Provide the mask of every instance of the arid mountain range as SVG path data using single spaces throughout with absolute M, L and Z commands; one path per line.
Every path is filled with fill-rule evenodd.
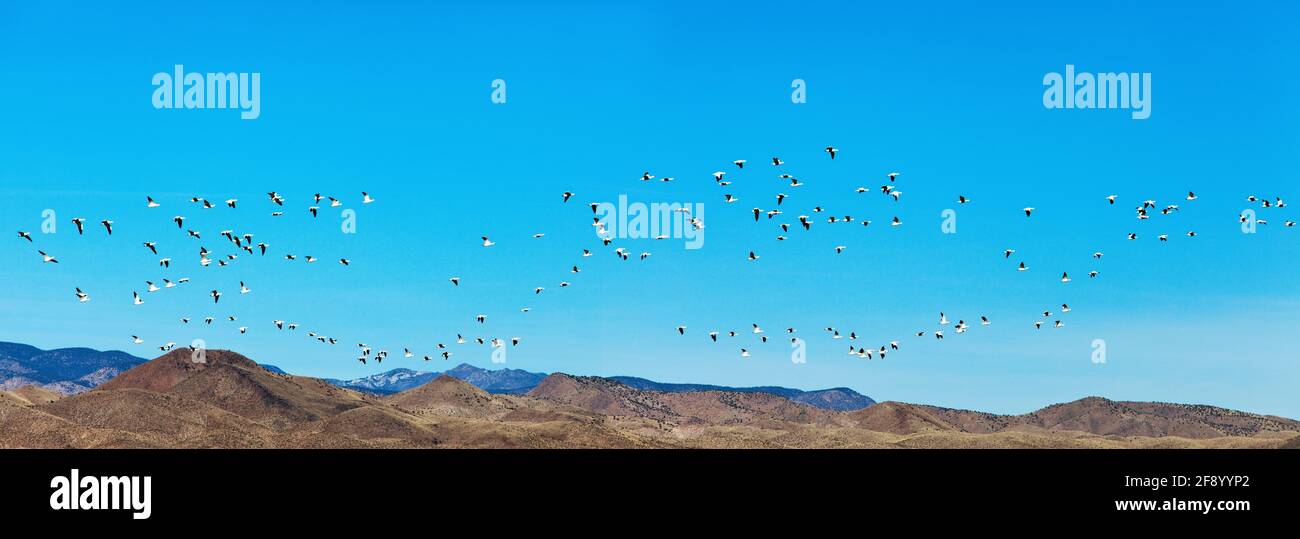
M 86 391 L 108 381 L 121 372 L 148 361 L 120 351 L 103 352 L 86 348 L 68 348 L 45 351 L 26 344 L 0 342 L 0 391 L 34 385 L 65 395 L 72 395 Z M 492 394 L 526 394 L 546 378 L 548 374 L 508 368 L 489 370 L 463 363 L 444 372 L 424 371 L 401 368 L 350 380 L 323 379 L 333 385 L 377 396 L 383 396 L 401 392 L 423 385 L 444 374 L 467 382 Z M 873 399 L 847 388 L 835 388 L 809 391 L 773 386 L 739 388 L 713 385 L 664 383 L 633 377 L 620 376 L 610 378 L 638 389 L 666 392 L 690 392 L 710 390 L 773 394 L 816 407 L 840 411 L 848 411 L 865 408 L 875 403 Z M 261 364 L 263 368 L 278 374 L 290 374 L 273 365 Z
M 125 371 L 95 389 L 70 396 L 35 386 L 0 392 L 0 447 L 83 448 L 161 447 L 198 448 L 438 448 L 657 448 L 680 447 L 743 448 L 963 448 L 1041 447 L 1119 448 L 1168 447 L 1273 448 L 1296 445 L 1300 422 L 1207 406 L 1113 401 L 1094 397 L 1048 407 L 1031 414 L 1008 416 L 891 402 L 847 412 L 815 407 L 769 393 L 712 390 L 671 392 L 638 389 L 612 379 L 550 374 L 525 395 L 492 394 L 451 376 L 442 376 L 405 391 L 381 397 L 339 387 L 323 380 L 272 372 L 238 353 L 208 350 L 206 363 L 193 363 L 188 350 L 177 350 Z

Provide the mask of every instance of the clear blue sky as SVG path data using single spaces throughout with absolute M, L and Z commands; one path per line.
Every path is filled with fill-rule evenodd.
M 49 347 L 86 346 L 154 355 L 160 342 L 199 339 L 302 374 L 350 378 L 400 366 L 438 370 L 463 361 L 490 367 L 488 347 L 460 346 L 449 363 L 389 359 L 380 367 L 357 364 L 355 342 L 425 354 L 456 336 L 523 337 L 506 367 L 734 385 L 849 386 L 875 398 L 1016 413 L 1084 396 L 1204 403 L 1300 418 L 1300 291 L 1296 267 L 1300 230 L 1281 227 L 1294 208 L 1260 210 L 1271 223 L 1252 236 L 1240 233 L 1236 219 L 1248 195 L 1297 199 L 1299 12 L 1278 3 L 1209 2 L 1172 8 L 1130 3 L 971 5 L 964 3 L 583 4 L 225 3 L 202 8 L 169 2 L 123 6 L 84 2 L 44 2 L 0 7 L 0 261 L 1 339 Z M 633 200 L 705 203 L 706 244 L 693 252 L 669 241 L 629 240 L 615 244 L 655 256 L 623 263 L 594 241 L 586 202 L 615 200 L 621 193 Z M 243 122 L 234 111 L 153 109 L 151 77 L 177 64 L 196 71 L 261 72 L 261 118 Z M 1041 78 L 1068 65 L 1085 72 L 1152 72 L 1152 116 L 1142 122 L 1116 110 L 1046 110 Z M 775 192 L 787 192 L 784 222 L 821 204 L 831 213 L 873 219 L 872 226 L 817 224 L 778 243 L 772 221 L 754 225 L 749 209 L 772 207 Z M 272 244 L 271 257 L 239 260 L 228 268 L 198 268 L 197 246 L 228 252 L 217 232 L 230 227 Z M 903 349 L 882 362 L 853 359 L 821 329 L 854 330 L 873 346 L 900 339 Z M 358 213 L 358 234 L 340 234 L 338 209 L 307 217 L 308 196 L 317 192 L 341 198 Z M 970 321 L 987 314 L 994 324 L 939 342 L 912 334 L 935 329 L 938 311 Z M 162 278 L 191 277 L 194 283 L 130 304 L 130 293 Z M 1181 213 L 1137 222 L 1131 208 L 1146 198 L 1183 206 Z M 1064 302 L 1072 306 L 1064 329 L 1033 331 L 1031 322 Z M 60 231 L 28 246 L 14 231 L 38 232 L 46 208 L 57 210 Z M 807 364 L 790 363 L 784 327 L 796 326 L 809 345 Z M 878 188 L 888 171 L 900 171 L 898 204 L 854 187 Z M 792 192 L 765 161 L 775 154 L 808 185 Z M 188 197 L 240 198 L 240 209 L 199 210 Z M 182 326 L 177 318 L 233 315 L 240 322 Z M 178 263 L 167 271 L 139 243 L 148 239 Z M 940 234 L 940 211 L 958 210 L 958 234 Z M 189 239 L 168 220 L 179 212 L 205 237 Z M 287 216 L 272 220 L 271 189 L 287 197 Z M 491 80 L 507 81 L 507 104 L 490 103 Z M 333 349 L 306 339 L 306 329 L 344 339 Z M 806 80 L 808 103 L 790 103 L 790 83 Z M 1107 340 L 1107 364 L 1091 363 L 1092 340 Z M 744 334 L 759 322 L 774 339 L 763 346 Z M 743 337 L 708 343 L 708 330 L 741 330 Z M 273 318 L 299 322 L 299 335 L 274 330 Z M 321 257 L 315 265 L 283 261 L 285 252 Z M 709 174 L 728 169 L 733 186 L 718 188 Z M 73 216 L 91 221 L 86 237 L 72 232 Z M 111 239 L 94 223 L 107 217 L 117 222 Z M 41 264 L 37 246 L 59 257 L 60 265 Z M 215 309 L 205 294 L 214 287 L 227 294 Z M 674 183 L 637 181 L 646 169 Z M 94 300 L 79 305 L 72 288 L 87 289 Z M 843 150 L 834 163 L 820 150 L 829 144 Z M 379 201 L 361 208 L 363 189 Z M 165 206 L 146 210 L 147 193 Z M 254 291 L 238 298 L 240 279 Z

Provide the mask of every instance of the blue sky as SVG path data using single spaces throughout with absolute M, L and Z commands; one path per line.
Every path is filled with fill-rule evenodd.
M 1171 10 L 1122 2 L 1092 2 L 1087 9 L 1027 2 L 995 7 L 954 3 L 571 4 L 224 3 L 217 10 L 161 2 L 125 7 L 75 1 L 0 7 L 0 193 L 2 341 L 129 350 L 152 358 L 161 342 L 205 341 L 302 374 L 350 378 L 400 366 L 437 370 L 462 362 L 491 367 L 488 347 L 460 345 L 449 363 L 390 359 L 380 367 L 356 363 L 356 342 L 424 354 L 456 335 L 525 339 L 508 354 L 506 367 L 734 385 L 849 386 L 875 398 L 1017 413 L 1084 396 L 1204 403 L 1300 418 L 1298 230 L 1281 227 L 1293 208 L 1258 210 L 1271 224 L 1248 236 L 1236 223 L 1248 196 L 1296 198 L 1298 8 L 1267 3 L 1208 3 Z M 619 261 L 593 235 L 587 202 L 616 200 L 621 194 L 637 202 L 704 202 L 707 239 L 702 250 L 650 239 L 615 242 L 651 259 Z M 261 118 L 243 122 L 233 110 L 154 110 L 150 77 L 177 64 L 194 71 L 261 72 Z M 1068 65 L 1087 72 L 1151 72 L 1152 116 L 1139 122 L 1121 110 L 1046 110 L 1042 77 Z M 271 257 L 242 257 L 228 268 L 199 268 L 196 249 L 229 250 L 216 233 L 228 227 L 271 243 Z M 871 226 L 817 224 L 777 243 L 775 225 L 817 207 L 874 221 Z M 871 346 L 900 340 L 903 348 L 883 362 L 856 359 L 823 333 L 826 326 L 855 331 Z M 338 208 L 311 220 L 305 209 L 316 192 L 341 198 L 357 213 L 357 235 L 340 234 Z M 937 342 L 913 333 L 934 330 L 939 312 L 970 321 L 987 314 L 994 324 Z M 1182 212 L 1138 223 L 1131 208 L 1145 199 L 1182 205 Z M 164 277 L 194 280 L 131 306 L 130 293 Z M 783 329 L 793 325 L 808 342 L 808 363 L 792 365 Z M 26 244 L 13 231 L 39 232 L 44 209 L 56 210 L 59 232 Z M 900 202 L 852 189 L 879 187 L 889 171 L 899 171 Z M 1034 331 L 1031 322 L 1069 302 L 1065 329 Z M 749 209 L 773 207 L 776 192 L 786 192 L 783 219 L 754 224 Z M 791 191 L 766 161 L 776 154 L 806 185 Z M 240 198 L 240 209 L 199 210 L 185 200 Z M 165 271 L 141 243 L 150 240 L 179 263 Z M 204 239 L 188 239 L 168 219 L 185 214 Z M 941 211 L 957 209 L 958 233 L 940 234 Z M 266 191 L 286 196 L 286 216 L 273 219 Z M 241 319 L 200 328 L 177 319 L 210 316 Z M 791 104 L 791 80 L 807 81 L 807 103 Z M 306 339 L 308 329 L 344 339 L 336 348 Z M 507 81 L 507 104 L 490 102 L 493 79 Z M 1093 339 L 1107 341 L 1107 363 L 1091 363 Z M 773 339 L 761 345 L 744 332 L 759 322 Z M 274 318 L 302 324 L 297 336 L 273 329 Z M 743 337 L 708 343 L 709 330 L 742 332 Z M 322 258 L 316 265 L 283 261 L 285 252 Z M 719 188 L 709 174 L 727 169 L 734 185 Z M 93 223 L 86 237 L 72 231 L 73 216 Z M 107 217 L 117 223 L 111 239 L 93 224 Z M 60 265 L 42 264 L 35 247 L 59 256 Z M 227 294 L 215 309 L 205 294 L 214 287 Z M 638 182 L 644 170 L 677 182 Z M 74 286 L 91 292 L 91 303 L 75 302 Z M 843 150 L 833 163 L 821 150 L 829 144 Z M 254 291 L 237 298 L 240 279 Z M 362 208 L 361 190 L 378 200 Z M 164 205 L 145 209 L 146 194 Z

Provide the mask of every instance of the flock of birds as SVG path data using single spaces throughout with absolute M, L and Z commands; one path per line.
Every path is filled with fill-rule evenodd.
M 885 358 L 888 352 L 900 350 L 899 339 L 889 339 L 883 344 L 863 345 L 856 331 L 827 326 L 823 331 L 832 341 L 847 342 L 848 354 L 866 359 Z M 815 215 L 824 214 L 827 225 L 858 223 L 867 228 L 873 223 L 870 219 L 831 214 L 821 206 L 813 206 L 809 211 L 797 216 L 797 228 L 785 221 L 778 223 L 777 241 L 786 241 L 791 230 L 811 231 L 813 224 L 820 219 Z M 931 335 L 937 340 L 944 340 L 946 330 L 951 334 L 964 334 L 973 327 L 964 319 L 950 320 L 946 312 L 939 312 L 936 326 L 915 331 L 916 338 Z M 876 192 L 894 202 L 901 201 L 903 193 L 899 187 L 899 172 L 888 172 L 878 189 L 860 185 L 853 190 L 858 194 Z M 1168 216 L 1181 210 L 1178 204 L 1157 205 L 1154 199 L 1146 199 L 1134 209 L 1138 221 L 1150 219 L 1156 214 Z M 784 192 L 772 194 L 774 206 L 767 208 L 753 207 L 750 212 L 755 223 L 762 222 L 764 215 L 769 221 L 785 214 L 785 201 L 791 197 Z M 1066 325 L 1061 315 L 1072 311 L 1068 303 L 1061 303 L 1058 310 L 1046 309 L 1031 323 L 1036 330 L 1047 324 L 1058 330 Z M 785 161 L 779 157 L 771 157 L 770 166 L 777 167 L 779 179 L 786 181 L 791 191 L 807 184 L 784 170 Z M 1251 195 L 1246 200 L 1250 203 L 1259 203 L 1263 209 L 1286 207 L 1286 203 L 1280 196 L 1270 199 Z M 707 335 L 711 342 L 717 343 L 721 334 L 734 339 L 745 332 L 709 330 Z M 768 338 L 759 323 L 753 323 L 749 332 L 761 344 L 768 342 Z M 728 171 L 715 171 L 712 176 L 718 186 L 725 188 L 733 183 L 727 179 Z M 1267 225 L 1267 220 L 1243 213 L 1239 218 L 1242 223 L 1252 220 L 1257 225 Z M 741 199 L 733 193 L 723 193 L 723 202 L 728 205 L 738 203 Z M 784 330 L 792 343 L 798 343 L 798 328 L 788 327 Z M 749 161 L 744 158 L 731 161 L 738 171 L 745 169 Z M 828 146 L 823 150 L 832 161 L 840 151 L 836 147 Z M 756 250 L 748 250 L 747 260 L 754 263 L 762 257 Z M 1029 206 L 1021 209 L 1026 220 L 1034 216 L 1036 207 Z M 955 201 L 960 205 L 971 203 L 972 199 L 963 194 L 958 194 Z M 904 223 L 896 214 L 889 221 L 890 227 L 900 227 Z M 1061 271 L 1060 283 L 1069 283 L 1073 280 L 1068 271 Z M 979 315 L 979 325 L 989 327 L 992 323 L 987 315 Z M 739 348 L 740 357 L 752 357 L 747 344 Z M 1105 197 L 1106 204 L 1115 205 L 1120 196 L 1112 194 Z M 1022 272 L 1030 270 L 1026 262 L 1019 260 L 1015 270 Z M 641 175 L 641 181 L 650 181 L 656 177 L 648 170 Z M 1008 248 L 1001 253 L 1008 260 L 1016 253 L 1016 249 Z M 1100 276 L 1100 270 L 1090 269 L 1087 273 L 1089 280 Z M 1199 199 L 1194 192 L 1188 191 L 1184 199 L 1189 202 Z M 1090 255 L 1094 262 L 1101 260 L 1104 254 L 1098 250 Z M 678 335 L 686 335 L 687 326 L 679 325 L 675 328 Z M 1169 234 L 1159 234 L 1156 238 L 1160 243 L 1169 241 Z M 839 255 L 848 248 L 844 245 L 835 245 L 834 252 Z M 1137 232 L 1128 232 L 1127 240 L 1138 240 Z M 1184 234 L 1191 239 L 1198 235 L 1193 229 Z M 1285 220 L 1284 227 L 1295 227 L 1295 221 Z M 692 221 L 691 225 L 702 229 L 702 224 Z M 673 177 L 663 177 L 661 181 L 673 181 Z M 565 201 L 573 193 L 565 193 Z
M 818 205 L 798 214 L 793 223 L 784 218 L 790 196 L 780 191 L 771 195 L 772 205 L 767 208 L 755 206 L 749 211 L 755 223 L 773 222 L 777 241 L 786 241 L 792 230 L 809 232 L 817 222 L 841 226 L 856 223 L 869 228 L 873 220 L 833 214 Z M 233 252 L 218 254 L 202 245 L 204 232 L 186 227 L 187 217 L 178 214 L 170 218 L 179 233 L 198 242 L 197 261 L 201 268 L 229 266 L 241 256 L 268 256 L 272 248 L 266 241 L 255 241 L 256 234 L 229 229 L 218 232 Z M 884 359 L 889 353 L 900 350 L 900 338 L 888 338 L 869 345 L 857 331 L 828 326 L 823 329 L 830 340 L 847 344 L 848 354 L 865 359 Z M 976 323 L 959 317 L 954 322 L 946 312 L 939 312 L 935 325 L 915 330 L 915 336 L 943 340 L 946 334 L 964 334 Z M 138 306 L 155 293 L 190 284 L 188 276 L 145 281 L 143 292 L 132 291 L 132 304 Z M 876 193 L 894 203 L 902 201 L 900 173 L 888 172 L 878 188 L 855 187 L 855 194 Z M 634 255 L 626 247 L 613 245 L 616 239 L 600 216 L 592 219 L 599 243 L 625 262 Z M 1138 221 L 1178 213 L 1181 208 L 1176 204 L 1159 205 L 1149 198 L 1134 208 Z M 1072 310 L 1064 303 L 1057 309 L 1047 309 L 1032 323 L 1035 330 L 1046 325 L 1059 329 L 1065 326 L 1062 315 Z M 345 204 L 339 199 L 315 193 L 305 210 L 314 218 L 319 216 L 322 207 L 339 208 Z M 806 184 L 786 171 L 784 159 L 772 157 L 769 164 L 792 192 Z M 357 361 L 381 363 L 390 353 L 384 349 L 374 349 L 364 342 L 357 342 Z M 243 207 L 238 199 L 231 198 L 217 203 L 196 195 L 188 200 L 199 212 L 223 205 L 232 210 Z M 168 271 L 174 266 L 174 253 L 160 254 L 160 242 L 150 239 L 141 242 L 142 248 L 159 257 L 158 266 Z M 736 205 L 740 199 L 726 187 L 733 184 L 725 170 L 712 173 L 715 184 L 725 190 L 721 197 L 725 205 Z M 520 345 L 521 337 L 473 337 L 471 342 L 496 348 Z M 287 199 L 273 190 L 265 195 L 275 217 L 283 216 Z M 1250 196 L 1246 201 L 1259 204 L 1263 209 L 1284 208 L 1287 203 L 1279 197 L 1269 198 Z M 440 355 L 445 361 L 454 354 L 447 343 L 435 343 L 433 355 L 420 354 L 426 362 Z M 712 343 L 718 343 L 721 335 L 731 340 L 746 332 L 713 330 L 705 332 Z M 318 263 L 318 257 L 287 252 L 278 255 L 291 262 Z M 306 336 L 331 347 L 340 343 L 341 339 L 306 330 Z M 769 342 L 766 332 L 757 322 L 747 331 L 759 345 Z M 266 321 L 280 331 L 298 331 L 299 323 L 279 319 Z M 688 208 L 680 208 L 691 228 L 704 229 L 705 223 Z M 35 250 L 45 264 L 59 264 L 59 260 L 41 247 Z M 674 177 L 658 177 L 646 170 L 639 181 L 674 182 Z M 87 218 L 71 219 L 79 236 L 87 235 Z M 88 303 L 93 296 L 78 286 L 74 291 L 77 302 Z M 214 305 L 221 304 L 224 292 L 215 288 L 206 294 Z M 114 235 L 114 220 L 100 220 L 105 236 Z M 243 296 L 254 292 L 248 284 L 241 280 L 238 291 L 229 291 Z M 164 205 L 148 195 L 144 204 L 152 211 Z M 788 327 L 784 330 L 791 342 L 798 342 L 798 328 Z M 488 249 L 497 245 L 489 236 L 480 236 L 481 248 Z M 30 232 L 18 231 L 19 239 L 35 245 L 36 240 Z M 740 158 L 731 162 L 737 171 L 746 170 L 749 161 Z M 1253 219 L 1255 224 L 1266 225 L 1269 221 L 1242 213 L 1241 222 Z M 367 206 L 377 201 L 366 192 L 361 192 L 360 203 Z M 822 150 L 834 161 L 840 150 L 830 145 Z M 1033 206 L 1022 208 L 1023 218 L 1032 220 L 1036 210 Z M 756 264 L 762 255 L 750 248 L 746 260 Z M 740 357 L 751 357 L 750 343 L 738 347 Z M 576 193 L 567 190 L 561 194 L 561 204 L 567 204 Z M 473 319 L 480 327 L 487 323 L 487 314 L 476 314 Z M 403 346 L 402 357 L 411 359 L 417 355 L 409 346 Z M 471 340 L 459 332 L 452 344 L 468 344 Z M 977 315 L 980 327 L 993 324 L 986 314 Z M 167 342 L 157 346 L 163 353 L 174 349 L 177 343 Z M 459 275 L 447 278 L 450 286 L 459 287 L 463 281 Z M 956 198 L 957 204 L 972 204 L 972 199 L 961 193 Z M 902 227 L 903 221 L 896 215 L 889 220 L 889 227 Z M 1024 261 L 1017 260 L 1014 268 L 1022 273 L 1030 269 Z M 1018 251 L 1007 247 L 1001 254 L 1009 261 Z M 1067 284 L 1073 280 L 1068 271 L 1062 271 L 1060 281 Z M 687 326 L 679 324 L 674 329 L 678 335 L 686 336 Z M 1120 197 L 1107 195 L 1104 204 L 1115 205 Z M 548 289 L 544 286 L 534 286 L 531 292 L 538 296 Z M 575 263 L 567 270 L 575 276 L 583 270 Z M 201 322 L 211 326 L 217 317 L 204 316 Z M 1184 199 L 1190 203 L 1199 197 L 1189 191 Z M 1088 279 L 1099 277 L 1098 269 L 1088 270 Z M 235 326 L 240 335 L 249 332 L 249 326 Z M 140 346 L 145 340 L 132 334 L 131 341 Z M 351 266 L 349 258 L 338 258 L 337 264 Z M 652 253 L 643 250 L 637 257 L 645 261 Z M 849 247 L 836 244 L 834 253 L 842 253 Z M 1090 258 L 1100 262 L 1104 253 L 1097 251 Z M 594 256 L 591 250 L 583 248 L 580 257 Z M 1169 241 L 1169 234 L 1159 234 L 1157 241 Z M 1126 238 L 1137 241 L 1138 233 L 1129 232 Z M 190 324 L 192 317 L 181 317 L 181 324 Z M 226 321 L 238 323 L 238 316 L 227 316 Z M 1295 221 L 1285 220 L 1284 227 L 1295 227 Z M 573 283 L 563 280 L 558 287 L 567 288 Z M 1196 238 L 1196 232 L 1188 229 L 1186 237 Z M 532 237 L 540 240 L 546 234 L 537 232 Z M 600 204 L 590 203 L 594 215 Z M 524 306 L 519 311 L 528 313 L 532 308 Z

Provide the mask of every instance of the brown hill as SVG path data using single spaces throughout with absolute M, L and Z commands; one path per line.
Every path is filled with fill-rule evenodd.
M 28 385 L 9 391 L 0 391 L 0 399 L 6 399 L 21 405 L 32 406 L 53 402 L 63 398 L 64 394 L 34 385 Z
M 129 432 L 156 440 L 162 445 L 173 447 L 272 447 L 273 430 L 265 426 L 207 403 L 183 396 L 129 388 L 117 390 L 95 390 L 39 407 L 42 411 L 83 426 Z
M 506 403 L 499 401 L 488 393 L 462 380 L 445 375 L 441 375 L 430 382 L 412 389 L 382 398 L 383 402 L 412 413 L 460 417 L 473 417 L 478 418 L 493 417 L 509 412 L 510 408 Z
M 911 434 L 930 431 L 956 431 L 960 429 L 941 419 L 926 407 L 897 402 L 887 401 L 848 414 L 861 429 L 896 434 Z
M 1111 401 L 1100 397 L 1089 397 L 1068 403 L 1053 405 L 1013 419 L 1012 424 L 1027 425 L 1052 430 L 1082 431 L 1100 435 L 1161 437 L 1173 436 L 1196 439 L 1230 436 L 1252 436 L 1263 433 L 1300 432 L 1300 422 L 1283 418 L 1253 414 L 1209 406 L 1148 402 Z
M 0 399 L 0 448 L 91 448 L 160 447 L 164 445 L 147 437 L 127 432 L 83 426 L 47 413 L 33 407 L 15 402 L 10 399 Z
M 526 395 L 571 406 L 603 415 L 617 417 L 634 417 L 665 421 L 677 421 L 683 418 L 662 399 L 664 394 L 637 390 L 625 385 L 608 379 L 596 377 L 576 377 L 560 373 L 548 376 Z
M 333 416 L 360 406 L 378 404 L 374 398 L 334 386 L 318 379 L 279 374 L 268 371 L 244 356 L 224 350 L 208 350 L 205 363 L 192 362 L 189 350 L 177 350 L 129 370 L 101 386 L 97 391 L 110 391 L 126 389 L 138 389 L 190 398 L 277 429 L 287 429 L 298 423 L 313 421 Z
M 157 392 L 164 392 L 193 375 L 212 367 L 221 366 L 235 366 L 247 369 L 262 369 L 255 362 L 239 354 L 223 350 L 206 350 L 202 358 L 202 362 L 196 360 L 194 353 L 188 349 L 177 349 L 121 373 L 111 380 L 98 387 L 105 390 L 129 388 L 142 389 Z
M 726 391 L 666 392 L 639 390 L 612 380 L 598 377 L 578 377 L 557 373 L 546 377 L 528 396 L 563 404 L 614 418 L 636 418 L 681 425 L 725 425 L 744 424 L 764 428 L 778 428 L 784 423 L 828 425 L 846 423 L 842 414 L 798 403 L 767 393 L 735 392 Z
M 944 430 L 975 434 L 987 434 L 1012 431 L 1025 432 L 1060 431 L 1079 432 L 1102 436 L 1178 437 L 1192 439 L 1270 435 L 1300 431 L 1300 422 L 1278 417 L 1253 414 L 1209 406 L 1145 402 L 1113 401 L 1098 397 L 1088 397 L 1076 401 L 1053 405 L 1024 415 L 1000 415 L 938 407 L 887 402 L 851 414 L 862 428 L 899 434 L 913 434 L 927 431 Z

